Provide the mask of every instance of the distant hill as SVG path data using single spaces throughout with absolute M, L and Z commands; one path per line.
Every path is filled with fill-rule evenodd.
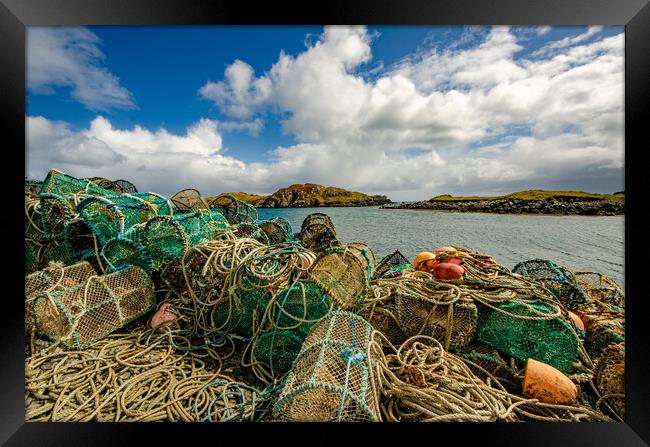
M 257 207 L 278 208 L 302 207 L 347 206 L 373 206 L 391 203 L 391 200 L 382 195 L 369 195 L 359 192 L 349 191 L 341 188 L 324 186 L 310 183 L 304 184 L 296 184 L 283 188 L 268 196 L 256 195 L 240 192 L 232 192 L 226 193 Z
M 543 190 L 525 190 L 501 196 L 462 196 L 440 195 L 429 199 L 429 202 L 436 201 L 491 201 L 509 199 L 527 201 L 536 201 L 543 200 L 550 201 L 554 200 L 561 201 L 590 201 L 597 200 L 620 201 L 625 199 L 624 193 L 604 194 L 589 193 L 580 191 L 565 191 Z

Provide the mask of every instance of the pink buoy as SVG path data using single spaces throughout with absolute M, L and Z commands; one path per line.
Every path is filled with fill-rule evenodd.
M 171 311 L 171 303 L 163 303 L 160 307 L 152 317 L 150 323 L 151 327 L 154 329 L 161 327 L 165 327 L 170 325 L 177 320 L 177 316 Z

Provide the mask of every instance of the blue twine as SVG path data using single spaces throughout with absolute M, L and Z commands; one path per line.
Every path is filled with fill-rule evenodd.
M 346 370 L 341 399 L 337 415 L 337 421 L 340 421 L 348 389 L 349 377 L 351 366 L 365 359 L 365 354 L 362 352 L 357 350 L 356 342 L 354 334 L 354 320 L 351 321 L 352 345 L 353 345 L 352 349 L 346 348 L 342 349 L 342 358 L 346 363 Z

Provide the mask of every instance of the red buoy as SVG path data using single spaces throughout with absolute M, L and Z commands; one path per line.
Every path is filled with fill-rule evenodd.
M 464 268 L 454 263 L 444 262 L 435 267 L 433 271 L 433 275 L 436 279 L 447 280 L 453 280 L 462 278 L 465 272 Z

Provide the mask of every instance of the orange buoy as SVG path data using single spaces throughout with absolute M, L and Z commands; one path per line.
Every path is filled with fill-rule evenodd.
M 416 257 L 413 263 L 414 269 L 418 271 L 424 271 L 428 270 L 429 262 L 435 260 L 435 254 L 428 252 L 420 252 Z
M 575 403 L 578 395 L 578 390 L 575 384 L 561 372 L 555 368 L 547 364 L 529 358 L 527 361 L 522 392 L 524 396 L 537 399 L 542 402 L 553 404 L 570 405 Z
M 436 266 L 433 270 L 433 275 L 436 279 L 447 280 L 457 280 L 462 278 L 465 272 L 464 268 L 454 263 L 443 262 Z
M 574 323 L 576 327 L 580 329 L 581 331 L 585 331 L 585 326 L 583 322 L 578 315 L 577 315 L 572 312 L 568 311 L 568 313 L 570 317 Z
M 151 327 L 154 329 L 161 327 L 165 327 L 170 325 L 177 320 L 177 316 L 171 311 L 171 303 L 163 303 L 157 311 L 152 317 L 150 323 Z
M 436 255 L 444 253 L 451 254 L 455 254 L 459 251 L 455 248 L 450 246 L 444 246 L 434 250 L 434 254 Z

